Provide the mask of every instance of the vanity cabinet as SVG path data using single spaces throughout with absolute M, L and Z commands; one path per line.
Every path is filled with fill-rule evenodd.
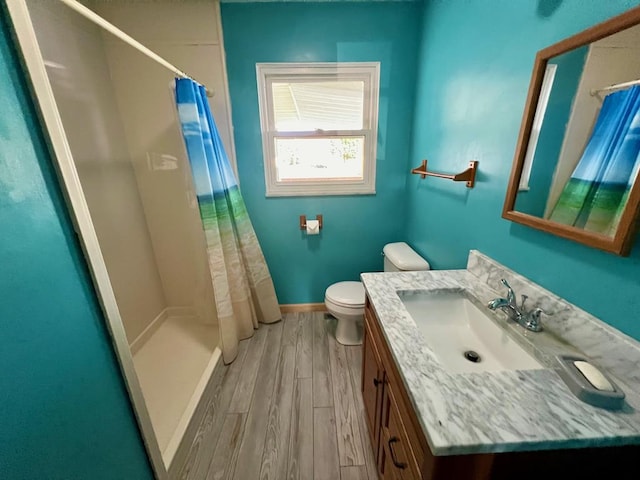
M 403 382 L 381 329 L 380 324 L 367 298 L 365 308 L 362 378 L 361 387 L 370 437 L 380 480 L 490 480 L 535 479 L 559 476 L 560 472 L 571 472 L 570 478 L 595 478 L 638 479 L 635 459 L 640 453 L 639 446 L 550 450 L 541 451 L 437 456 L 432 454 Z
M 466 477 L 464 473 L 470 471 L 470 463 L 489 456 L 481 455 L 434 457 L 431 453 L 400 376 L 381 331 L 379 323 L 367 299 L 365 310 L 365 322 L 363 346 L 362 391 L 366 415 L 372 446 L 376 460 L 379 478 L 385 480 L 430 480 L 474 478 L 480 479 L 485 477 Z M 481 468 L 472 467 L 473 471 L 482 472 Z
M 376 455 L 378 472 L 383 479 L 400 479 L 404 480 L 417 479 L 419 470 L 413 457 L 403 425 L 395 398 L 390 387 L 389 378 L 386 374 L 377 348 L 370 329 L 365 329 L 363 353 L 363 366 L 362 387 L 366 416 L 373 448 Z
M 410 480 L 422 478 L 421 474 L 426 442 L 421 440 L 413 423 L 417 420 L 408 408 L 406 393 L 399 382 L 400 380 L 390 361 L 388 349 L 381 335 L 378 322 L 367 300 L 365 311 L 365 324 L 363 346 L 362 390 L 368 426 L 380 478 L 398 480 Z

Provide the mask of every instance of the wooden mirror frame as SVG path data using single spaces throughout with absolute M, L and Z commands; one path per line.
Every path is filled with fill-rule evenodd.
M 552 221 L 514 210 L 526 153 L 547 63 L 549 59 L 626 29 L 640 24 L 640 7 L 636 7 L 622 14 L 587 29 L 577 34 L 539 51 L 536 56 L 517 144 L 511 173 L 502 214 L 503 218 L 596 248 L 623 256 L 629 255 L 637 229 L 640 206 L 640 175 L 635 181 L 632 187 L 615 235 L 608 236 Z

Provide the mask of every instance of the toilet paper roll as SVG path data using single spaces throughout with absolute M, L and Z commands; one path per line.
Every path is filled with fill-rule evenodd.
M 319 221 L 317 220 L 307 220 L 306 225 L 306 231 L 307 235 L 318 235 L 320 231 L 319 225 Z

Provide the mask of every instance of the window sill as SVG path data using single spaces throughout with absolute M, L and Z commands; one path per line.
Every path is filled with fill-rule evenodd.
M 291 197 L 314 196 L 341 196 L 364 195 L 376 195 L 375 187 L 368 185 L 338 184 L 320 185 L 316 184 L 312 185 L 297 184 L 273 185 L 267 184 L 266 197 Z

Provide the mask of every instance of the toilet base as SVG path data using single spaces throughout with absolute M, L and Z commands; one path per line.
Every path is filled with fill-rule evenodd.
M 348 346 L 361 345 L 363 340 L 363 318 L 355 320 L 353 319 L 338 319 L 335 334 L 336 339 L 340 344 Z

